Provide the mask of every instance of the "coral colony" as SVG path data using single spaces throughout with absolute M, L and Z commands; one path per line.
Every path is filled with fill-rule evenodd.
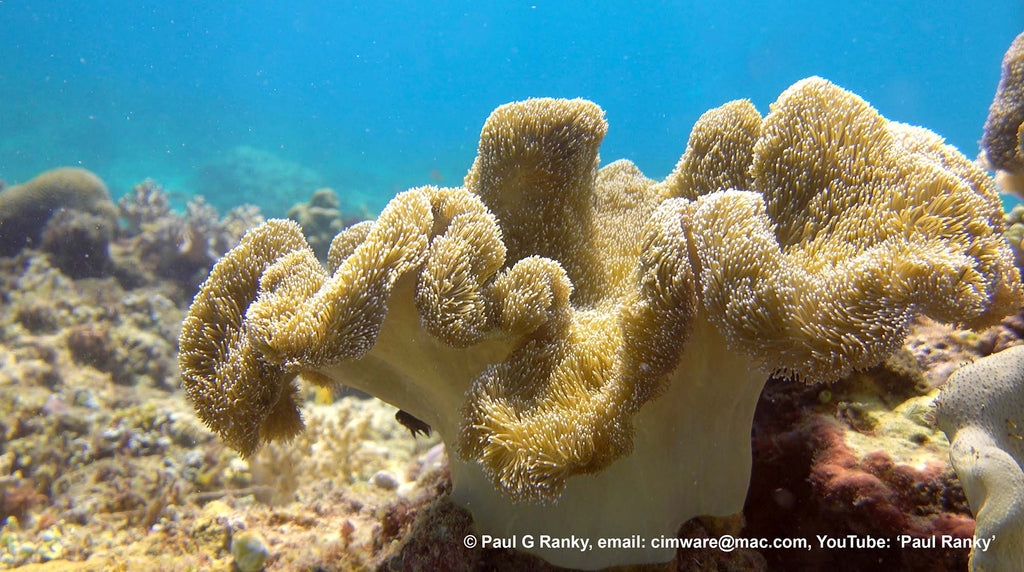
M 950 456 L 968 498 L 977 515 L 977 539 L 991 542 L 994 550 L 975 550 L 971 563 L 982 569 L 1007 570 L 1019 566 L 1024 542 L 1024 405 L 1024 346 L 1016 346 L 977 361 L 958 370 L 949 380 L 937 402 L 936 423 L 950 439 Z
M 450 452 L 453 502 L 469 510 L 479 533 L 494 538 L 550 538 L 557 542 L 516 546 L 557 565 L 589 568 L 670 560 L 675 550 L 650 545 L 629 551 L 562 549 L 561 540 L 674 536 L 681 524 L 702 514 L 723 517 L 742 511 L 751 473 L 751 426 L 758 397 L 770 373 L 817 385 L 878 365 L 899 349 L 918 316 L 983 330 L 1024 305 L 1024 293 L 1006 241 L 1001 203 L 991 180 L 980 168 L 928 130 L 886 120 L 862 99 L 821 78 L 808 78 L 787 89 L 763 118 L 747 100 L 728 103 L 702 115 L 675 170 L 664 182 L 649 180 L 628 160 L 598 168 L 598 148 L 607 128 L 601 108 L 585 100 L 534 99 L 501 106 L 485 122 L 476 159 L 461 188 L 419 187 L 397 195 L 375 221 L 355 225 L 335 236 L 323 266 L 293 221 L 271 220 L 251 231 L 215 265 L 188 312 L 179 341 L 183 383 L 200 419 L 246 457 L 264 444 L 302 431 L 296 379 L 327 386 L 338 381 L 378 397 L 436 429 Z

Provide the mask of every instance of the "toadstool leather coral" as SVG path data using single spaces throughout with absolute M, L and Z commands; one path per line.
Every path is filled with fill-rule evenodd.
M 977 521 L 975 537 L 992 541 L 986 550 L 972 550 L 970 565 L 974 571 L 1002 571 L 1019 570 L 1024 558 L 1024 437 L 1024 346 L 1014 346 L 965 366 L 955 372 L 941 391 L 935 410 L 936 425 L 950 438 L 950 458 Z
M 1005 189 L 1024 196 L 1024 32 L 1014 39 L 1004 56 L 1000 81 L 985 124 L 981 142 L 983 158 L 991 168 L 997 170 L 997 178 Z
M 648 179 L 628 160 L 599 168 L 598 148 L 607 128 L 601 108 L 584 100 L 535 99 L 499 107 L 484 124 L 477 160 L 460 188 L 419 187 L 395 196 L 376 221 L 358 224 L 335 237 L 324 269 L 293 222 L 272 220 L 249 232 L 213 269 L 184 322 L 180 341 L 183 382 L 201 418 L 242 454 L 301 429 L 294 380 L 344 383 L 376 396 L 435 427 L 451 451 L 452 499 L 470 510 L 481 533 L 588 538 L 674 535 L 681 523 L 698 515 L 729 515 L 741 511 L 749 480 L 751 425 L 755 403 L 770 371 L 784 371 L 807 381 L 827 381 L 879 362 L 899 346 L 910 319 L 919 314 L 976 327 L 992 324 L 1024 303 L 1019 277 L 1002 237 L 1004 222 L 992 183 L 979 169 L 929 131 L 887 121 L 860 98 L 818 77 L 787 89 L 763 119 L 748 101 L 730 103 L 702 117 L 676 170 L 662 184 Z M 562 551 L 538 545 L 530 550 L 561 566 L 590 567 L 669 560 L 673 549 Z

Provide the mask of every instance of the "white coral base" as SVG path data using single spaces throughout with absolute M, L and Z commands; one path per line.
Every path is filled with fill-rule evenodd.
M 558 503 L 548 506 L 514 504 L 500 491 L 495 489 L 476 463 L 467 463 L 450 454 L 454 502 L 470 510 L 480 533 L 502 538 L 516 538 L 518 548 L 537 555 L 558 566 L 591 569 L 620 565 L 663 562 L 673 559 L 674 548 L 652 548 L 654 542 L 665 537 L 674 538 L 682 522 L 701 515 L 728 516 L 742 511 L 749 483 L 751 467 L 751 430 L 755 406 L 767 376 L 753 367 L 749 359 L 729 350 L 714 328 L 706 327 L 696 330 L 665 394 L 645 405 L 635 419 L 634 452 L 597 474 L 572 477 Z M 589 539 L 590 550 L 542 548 L 539 544 L 542 534 L 560 539 L 573 536 Z M 626 549 L 598 549 L 598 539 L 629 538 L 639 534 L 646 548 Z M 523 539 L 527 534 L 534 540 L 534 548 L 524 548 Z
M 373 349 L 362 358 L 319 370 L 318 373 L 366 392 L 404 410 L 436 428 L 448 448 L 453 484 L 452 500 L 471 511 L 480 534 L 517 539 L 516 546 L 559 566 L 594 569 L 608 566 L 669 561 L 675 554 L 672 548 L 652 548 L 654 540 L 674 536 L 683 522 L 700 515 L 726 516 L 741 512 L 748 487 L 751 467 L 751 429 L 755 405 L 767 378 L 747 357 L 730 349 L 715 327 L 698 318 L 684 352 L 664 394 L 643 406 L 635 419 L 634 451 L 598 474 L 571 477 L 559 501 L 546 507 L 515 502 L 494 487 L 477 464 L 464 462 L 454 453 L 460 418 L 460 408 L 470 381 L 489 364 L 503 360 L 512 347 L 495 339 L 464 350 L 448 347 L 419 328 L 417 311 L 411 303 L 393 303 Z M 562 538 L 574 536 L 590 539 L 591 550 L 549 549 L 539 546 L 540 535 Z M 647 548 L 631 549 L 598 549 L 597 542 L 603 538 L 625 538 L 640 535 Z M 523 545 L 524 534 L 538 541 L 532 549 Z M 393 296 L 391 301 L 412 300 L 411 293 Z M 400 282 L 397 289 L 412 288 Z

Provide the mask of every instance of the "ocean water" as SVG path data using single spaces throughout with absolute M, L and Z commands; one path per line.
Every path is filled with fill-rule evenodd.
M 1024 25 L 1024 2 L 995 0 L 979 5 L 966 2 L 542 2 L 303 2 L 85 2 L 78 0 L 0 1 L 0 178 L 13 185 L 57 165 L 80 165 L 100 174 L 116 198 L 149 176 L 183 199 L 199 192 L 221 209 L 246 201 L 258 203 L 268 215 L 281 215 L 289 203 L 306 199 L 317 186 L 331 186 L 342 196 L 344 208 L 376 211 L 396 192 L 421 183 L 459 184 L 473 160 L 479 129 L 490 111 L 502 103 L 534 96 L 586 97 L 603 106 L 611 127 L 602 149 L 603 161 L 630 158 L 650 177 L 664 178 L 683 152 L 692 123 L 706 110 L 733 99 L 750 98 L 763 113 L 783 89 L 804 76 L 821 75 L 864 97 L 888 118 L 929 127 L 973 158 L 998 77 L 1002 53 Z M 264 185 L 245 183 L 246 174 Z

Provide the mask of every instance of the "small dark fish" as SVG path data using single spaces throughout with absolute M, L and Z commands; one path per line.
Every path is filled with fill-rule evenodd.
M 431 427 L 426 423 L 410 414 L 402 410 L 398 410 L 395 417 L 398 422 L 409 430 L 414 438 L 421 432 L 425 437 L 430 435 L 431 431 Z

